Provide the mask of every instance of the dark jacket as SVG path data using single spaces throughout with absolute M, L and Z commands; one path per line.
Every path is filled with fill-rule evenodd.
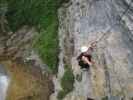
M 81 53 L 77 58 L 78 62 L 82 69 L 83 68 L 89 68 L 91 66 L 89 64 L 85 63 L 84 62 L 82 59 L 83 56 L 87 57 L 87 59 L 91 62 L 92 57 L 91 54 L 93 50 L 93 48 L 89 48 L 87 52 L 88 53 Z

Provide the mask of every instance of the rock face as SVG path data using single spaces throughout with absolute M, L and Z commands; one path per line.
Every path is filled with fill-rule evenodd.
M 6 100 L 48 100 L 53 90 L 53 86 L 52 82 L 49 78 L 49 77 L 46 76 L 41 74 L 41 70 L 39 68 L 32 66 L 27 65 L 25 64 L 19 63 L 8 61 L 5 61 L 1 62 L 1 63 L 6 66 L 7 71 L 9 74 L 11 78 L 8 89 L 6 96 Z
M 63 5 L 59 10 L 59 20 L 60 24 L 59 28 L 60 44 L 61 50 L 60 55 L 60 59 L 59 72 L 57 80 L 59 81 L 54 83 L 58 83 L 63 74 L 64 70 L 64 65 L 67 64 L 71 65 L 75 76 L 78 74 L 82 74 L 82 79 L 80 82 L 75 79 L 75 87 L 74 91 L 67 95 L 63 100 L 86 100 L 88 97 L 95 98 L 95 100 L 100 100 L 106 96 L 110 100 L 114 100 L 113 97 L 117 100 L 121 98 L 125 100 L 130 100 L 133 96 L 133 58 L 132 60 L 133 54 L 133 26 L 132 22 L 133 18 L 133 3 L 129 0 L 70 0 L 69 3 Z M 92 42 L 98 40 L 97 47 L 94 52 L 93 57 L 95 64 L 91 67 L 89 71 L 81 71 L 75 58 L 80 54 L 80 47 L 83 45 L 88 45 Z M 57 87 L 57 91 L 61 89 Z
M 0 41 L 1 39 L 1 46 L 0 57 L 4 56 L 5 57 L 11 58 L 15 60 L 17 58 L 21 58 L 19 57 L 23 58 L 26 57 L 28 50 L 30 51 L 31 49 L 31 45 L 33 37 L 36 35 L 36 32 L 34 28 L 29 28 L 28 26 L 24 26 L 23 28 L 14 33 L 12 32 L 7 33 L 9 34 L 2 35 Z
M 40 56 L 36 53 L 34 51 L 32 47 L 34 37 L 38 34 L 37 33 L 35 29 L 27 26 L 24 26 L 24 27 L 20 29 L 16 32 L 14 33 L 10 32 L 5 34 L 1 34 L 0 32 L 0 64 L 4 65 L 5 71 L 9 74 L 10 80 L 8 91 L 7 90 L 6 92 L 8 83 L 3 83 L 6 81 L 8 81 L 6 75 L 3 75 L 1 65 L 0 68 L 0 100 L 9 100 L 47 100 L 50 98 L 49 97 L 53 91 L 53 85 L 52 80 L 51 80 L 49 75 L 46 75 L 45 65 L 43 63 L 39 57 Z

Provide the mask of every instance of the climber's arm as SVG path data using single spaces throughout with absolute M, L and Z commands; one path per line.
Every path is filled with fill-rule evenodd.
M 92 65 L 92 61 L 91 63 L 87 58 L 88 57 L 82 56 L 82 60 L 86 62 L 87 64 Z

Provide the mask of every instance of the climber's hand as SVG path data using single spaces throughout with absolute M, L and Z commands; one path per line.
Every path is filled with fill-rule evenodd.
M 92 60 L 91 63 L 94 64 L 95 64 L 95 61 Z

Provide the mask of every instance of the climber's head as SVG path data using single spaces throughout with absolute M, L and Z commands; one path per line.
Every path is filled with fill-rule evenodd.
M 87 52 L 88 48 L 87 46 L 82 46 L 80 50 L 82 53 Z

